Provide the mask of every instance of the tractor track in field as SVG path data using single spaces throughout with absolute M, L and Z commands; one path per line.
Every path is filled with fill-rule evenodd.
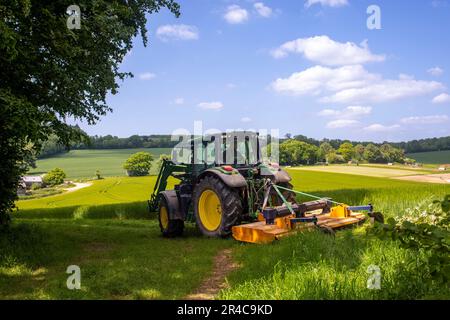
M 222 249 L 214 258 L 214 263 L 213 270 L 210 276 L 204 279 L 198 288 L 192 293 L 185 297 L 185 299 L 190 300 L 213 300 L 222 289 L 226 289 L 228 287 L 228 283 L 226 281 L 226 276 L 232 271 L 240 267 L 235 261 L 233 261 L 231 249 Z

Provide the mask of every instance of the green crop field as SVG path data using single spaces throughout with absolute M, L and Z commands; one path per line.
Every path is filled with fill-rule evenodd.
M 443 151 L 437 151 L 427 152 L 415 153 L 407 154 L 407 156 L 411 158 L 416 160 L 417 162 L 427 164 L 450 164 L 450 150 L 447 150 Z
M 401 249 L 398 243 L 389 239 L 381 240 L 365 235 L 365 226 L 338 232 L 336 239 L 315 231 L 292 236 L 270 245 L 255 245 L 239 243 L 230 239 L 209 239 L 200 235 L 192 224 L 187 224 L 185 235 L 178 239 L 165 239 L 161 237 L 155 215 L 147 212 L 146 203 L 156 177 L 115 177 L 93 182 L 92 186 L 69 193 L 38 199 L 18 201 L 18 210 L 13 217 L 13 225 L 9 231 L 0 235 L 0 298 L 77 299 L 140 299 L 183 298 L 194 291 L 212 271 L 214 258 L 225 247 L 231 250 L 240 267 L 227 276 L 230 287 L 221 291 L 218 297 L 230 299 L 405 299 L 450 298 L 449 286 L 435 285 L 426 282 L 430 272 L 417 264 L 421 255 L 411 250 Z M 372 204 L 387 217 L 402 215 L 406 209 L 450 193 L 450 186 L 394 180 L 385 178 L 303 170 L 289 170 L 296 189 L 332 198 L 350 204 Z M 65 283 L 67 276 L 65 269 L 72 264 L 79 265 L 82 271 L 82 290 L 66 290 Z M 372 264 L 379 265 L 382 272 L 382 290 L 370 290 L 366 289 L 367 267 Z
M 102 176 L 121 176 L 125 175 L 125 170 L 121 167 L 128 157 L 134 153 L 143 151 L 151 153 L 154 157 L 156 162 L 161 154 L 171 154 L 171 148 L 150 148 L 146 149 L 142 148 L 140 149 L 119 149 L 97 150 L 73 150 L 63 154 L 54 157 L 38 160 L 36 164 L 37 168 L 30 170 L 29 174 L 42 174 L 56 167 L 62 168 L 70 179 L 83 178 L 90 178 L 94 177 L 97 170 L 100 170 Z M 151 174 L 155 174 L 156 170 L 151 170 Z

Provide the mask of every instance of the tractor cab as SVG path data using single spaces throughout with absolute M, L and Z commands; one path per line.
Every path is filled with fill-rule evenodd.
M 259 134 L 251 131 L 241 131 L 237 132 L 211 134 L 190 139 L 181 142 L 172 149 L 172 161 L 177 164 L 189 165 L 199 165 L 208 167 L 212 167 L 224 165 L 230 165 L 234 167 L 245 167 L 254 166 L 261 163 L 260 141 Z

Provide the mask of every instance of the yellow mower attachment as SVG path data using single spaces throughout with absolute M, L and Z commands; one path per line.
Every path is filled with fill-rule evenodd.
M 366 220 L 366 215 L 362 213 L 354 213 L 346 209 L 347 214 L 346 216 L 338 217 L 333 217 L 332 213 L 328 213 L 315 215 L 306 215 L 304 222 L 296 222 L 298 218 L 293 214 L 287 216 L 275 218 L 274 220 L 274 224 L 267 224 L 266 221 L 260 221 L 236 226 L 232 227 L 232 234 L 234 238 L 239 241 L 253 243 L 269 243 L 279 239 L 285 236 L 294 234 L 297 232 L 318 227 L 327 230 L 333 230 L 352 225 L 360 224 Z M 334 212 L 346 212 L 340 208 Z
M 358 206 L 351 206 L 333 201 L 327 198 L 320 198 L 316 196 L 293 190 L 272 184 L 271 187 L 274 188 L 278 195 L 283 200 L 283 205 L 276 207 L 263 207 L 262 212 L 257 216 L 259 221 L 232 227 L 232 234 L 235 239 L 239 241 L 254 243 L 269 243 L 282 237 L 304 230 L 314 228 L 319 228 L 328 232 L 332 232 L 336 229 L 348 226 L 359 224 L 366 220 L 366 215 L 356 211 L 367 211 L 369 216 L 378 220 L 382 219 L 381 213 L 373 213 L 373 209 L 372 205 Z M 318 200 L 300 203 L 289 203 L 282 194 L 279 189 L 289 191 L 318 199 Z

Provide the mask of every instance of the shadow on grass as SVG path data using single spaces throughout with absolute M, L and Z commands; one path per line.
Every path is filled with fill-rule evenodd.
M 194 225 L 189 224 L 183 237 L 175 239 L 168 239 L 161 237 L 157 220 L 133 220 L 91 219 L 79 220 L 47 219 L 42 221 L 24 220 L 20 223 L 14 222 L 9 231 L 0 235 L 0 297 L 22 299 L 26 298 L 41 299 L 165 299 L 182 298 L 194 290 L 211 270 L 214 257 L 220 249 L 232 246 L 234 242 L 218 239 L 210 239 L 200 236 Z M 66 267 L 72 264 L 79 265 L 82 273 L 81 290 L 67 290 L 66 285 Z

